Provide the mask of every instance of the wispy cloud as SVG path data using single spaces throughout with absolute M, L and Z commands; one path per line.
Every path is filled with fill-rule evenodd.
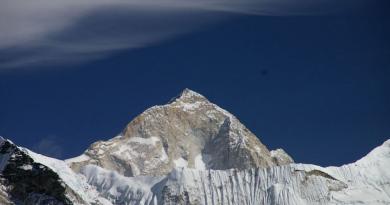
M 229 14 L 234 13 L 256 15 L 282 15 L 309 14 L 323 12 L 328 4 L 323 0 L 314 1 L 306 0 L 33 0 L 0 0 L 0 68 L 7 68 L 24 67 L 34 65 L 52 65 L 58 63 L 78 63 L 104 57 L 120 50 L 143 47 L 153 44 L 202 27 L 203 25 L 221 20 Z
M 52 136 L 48 136 L 50 137 L 43 138 L 35 144 L 32 146 L 32 150 L 35 152 L 51 157 L 57 158 L 59 159 L 62 157 L 63 153 L 63 148 L 60 146 L 58 137 Z

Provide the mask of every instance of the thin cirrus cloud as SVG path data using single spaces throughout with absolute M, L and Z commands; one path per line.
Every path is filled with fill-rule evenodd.
M 308 0 L 37 0 L 33 1 L 27 0 L 0 0 L 0 69 L 21 68 L 27 68 L 31 66 L 43 66 L 47 65 L 80 63 L 102 58 L 121 50 L 148 46 L 200 28 L 206 24 L 214 23 L 229 17 L 233 14 L 258 15 L 297 15 L 316 14 L 336 8 L 335 4 L 325 3 L 321 0 L 312 3 Z
M 43 138 L 31 147 L 34 152 L 40 153 L 46 156 L 57 158 L 62 158 L 63 150 L 63 149 L 60 145 L 59 141 L 61 139 L 55 136 L 49 136 L 44 138 Z

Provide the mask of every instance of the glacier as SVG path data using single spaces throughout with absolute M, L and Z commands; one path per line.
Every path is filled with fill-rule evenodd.
M 185 168 L 178 168 L 174 170 L 165 177 L 125 177 L 92 165 L 87 167 L 82 173 L 87 179 L 88 183 L 96 187 L 103 196 L 107 198 L 115 204 L 203 204 L 207 205 L 224 204 L 242 204 L 248 205 L 263 204 L 286 205 L 343 204 L 390 204 L 390 139 L 382 145 L 375 149 L 366 156 L 357 162 L 339 167 L 323 167 L 305 164 L 294 164 L 264 168 L 256 168 L 239 171 L 234 169 L 226 170 L 200 170 Z
M 107 170 L 95 165 L 86 165 L 79 174 L 71 170 L 66 162 L 37 154 L 25 148 L 18 147 L 23 152 L 32 157 L 34 161 L 43 164 L 57 173 L 65 184 L 75 191 L 82 199 L 83 203 L 74 202 L 74 204 L 92 204 L 111 205 L 120 204 L 127 205 L 188 204 L 202 204 L 206 205 L 225 204 L 239 204 L 248 205 L 261 204 L 284 205 L 357 204 L 390 204 L 390 140 L 388 140 L 372 151 L 366 156 L 356 162 L 339 167 L 323 167 L 307 164 L 293 164 L 263 168 L 255 168 L 243 170 L 232 169 L 226 170 L 203 170 L 180 167 L 176 168 L 166 176 L 144 176 L 126 177 L 114 171 Z M 7 156 L 2 155 L 0 159 L 4 168 Z

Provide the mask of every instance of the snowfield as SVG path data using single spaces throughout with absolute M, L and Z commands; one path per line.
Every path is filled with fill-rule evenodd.
M 55 171 L 66 184 L 77 193 L 89 204 L 113 205 L 118 204 L 202 204 L 206 205 L 223 204 L 230 204 L 257 205 L 261 204 L 290 205 L 343 204 L 347 205 L 362 204 L 374 205 L 379 204 L 390 204 L 390 139 L 376 148 L 366 156 L 354 163 L 338 167 L 322 167 L 305 164 L 294 164 L 264 168 L 256 168 L 244 170 L 212 170 L 192 169 L 179 166 L 166 176 L 145 176 L 127 177 L 94 165 L 88 165 L 83 168 L 80 173 L 75 173 L 66 162 L 41 155 L 24 148 L 20 148 L 37 162 L 41 163 Z M 22 167 L 26 170 L 30 167 Z

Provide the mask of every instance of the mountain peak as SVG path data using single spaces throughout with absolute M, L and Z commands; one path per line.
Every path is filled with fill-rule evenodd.
M 186 88 L 181 92 L 180 97 L 180 98 L 197 97 L 203 97 L 203 98 L 205 97 L 200 94 L 188 88 Z
M 179 94 L 179 95 L 171 100 L 170 103 L 179 101 L 187 103 L 195 103 L 201 101 L 206 101 L 208 102 L 207 98 L 200 94 L 190 89 L 186 88 Z
M 202 95 L 189 89 L 184 89 L 179 96 L 171 100 L 167 105 L 157 106 L 148 109 L 132 120 L 126 127 L 119 136 L 108 141 L 100 141 L 93 144 L 84 154 L 81 162 L 72 163 L 72 166 L 76 171 L 85 164 L 92 163 L 127 176 L 147 175 L 160 176 L 169 173 L 176 167 L 185 167 L 199 169 L 207 169 L 222 170 L 234 168 L 243 169 L 258 167 L 267 167 L 290 163 L 293 160 L 275 160 L 279 155 L 273 156 L 254 134 L 247 129 L 238 119 L 228 112 L 209 101 Z

